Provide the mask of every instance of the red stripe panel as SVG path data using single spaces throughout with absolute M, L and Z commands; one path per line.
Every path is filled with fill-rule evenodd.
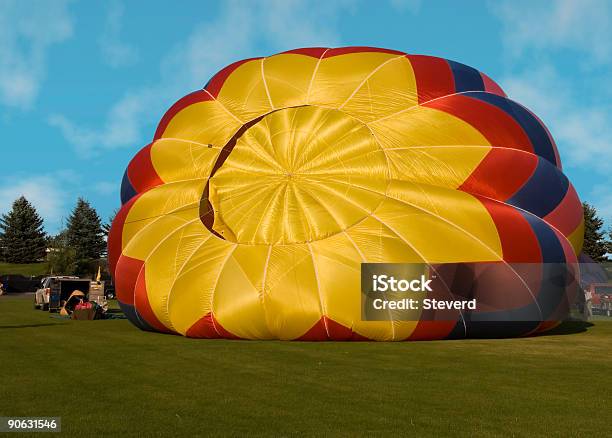
M 406 55 L 412 66 L 416 79 L 419 105 L 437 98 L 455 93 L 455 86 L 453 73 L 447 61 L 440 58 L 423 55 Z
M 213 100 L 212 94 L 205 90 L 198 90 L 191 93 L 178 100 L 164 115 L 159 123 L 154 136 L 154 141 L 161 138 L 167 126 L 174 116 L 183 109 L 195 103 L 203 101 Z
M 198 338 L 205 338 L 212 339 L 221 337 L 219 333 L 215 329 L 215 325 L 213 321 L 212 314 L 209 313 L 194 324 L 187 330 L 186 335 L 187 337 Z
M 329 340 L 336 341 L 365 341 L 369 339 L 354 332 L 349 328 L 325 316 L 323 316 L 316 324 L 303 335 L 296 340 L 301 341 L 325 341 Z
M 464 95 L 457 94 L 447 96 L 425 104 L 424 106 L 444 111 L 461 119 L 468 123 L 482 133 L 493 146 L 497 146 L 521 150 L 533 153 L 534 151 L 532 144 L 528 136 L 523 129 L 512 116 L 501 109 L 479 99 L 475 99 Z
M 135 308 L 139 316 L 150 326 L 161 332 L 170 333 L 174 332 L 170 330 L 162 323 L 161 323 L 155 315 L 150 305 L 146 287 L 145 265 L 143 264 L 137 279 L 134 289 L 134 302 Z
M 502 247 L 503 258 L 506 262 L 519 263 L 537 263 L 542 261 L 541 251 L 538 240 L 533 230 L 520 211 L 509 205 L 483 197 L 478 195 L 474 195 L 483 205 L 488 211 L 496 226 Z
M 329 48 L 317 47 L 311 47 L 309 48 L 300 48 L 282 52 L 284 54 L 299 54 L 309 56 L 316 58 L 320 58 L 323 54 Z
M 530 264 L 497 262 L 473 263 L 475 281 L 471 278 L 468 288 L 472 288 L 472 298 L 477 299 L 478 307 L 477 313 L 497 312 L 503 310 L 518 309 L 532 305 L 534 300 L 534 293 L 540 290 L 542 282 L 542 272 L 540 264 Z
M 507 97 L 506 93 L 505 93 L 499 85 L 488 76 L 480 71 L 480 75 L 483 81 L 484 86 L 486 91 L 490 93 L 499 95 L 505 97 Z
M 222 326 L 214 316 L 215 315 L 210 312 L 195 323 L 187 330 L 186 335 L 187 337 L 198 338 L 207 338 L 211 339 L 215 338 L 234 339 L 241 339 L 225 329 Z
M 115 272 L 118 261 L 122 253 L 122 236 L 123 230 L 128 213 L 133 205 L 140 196 L 141 195 L 136 195 L 125 204 L 120 209 L 112 223 L 107 242 L 108 248 L 108 258 L 109 268 L 111 275 L 115 276 Z
M 123 255 L 122 254 L 117 263 L 115 274 L 115 286 L 118 300 L 125 304 L 134 306 L 134 294 L 138 278 L 144 263 L 143 261 Z
M 349 47 L 333 48 L 328 50 L 323 56 L 323 58 L 327 58 L 340 55 L 352 53 L 371 52 L 376 52 L 392 54 L 400 55 L 401 56 L 406 54 L 399 51 L 388 49 L 374 47 L 362 46 L 351 46 Z
M 133 188 L 139 193 L 141 193 L 156 186 L 158 186 L 164 183 L 155 170 L 152 163 L 151 156 L 151 152 L 152 144 L 149 144 L 139 151 L 131 161 L 128 167 L 128 176 Z
M 569 236 L 580 224 L 583 218 L 583 211 L 581 202 L 572 184 L 570 182 L 566 195 L 556 208 L 542 219 L 549 223 L 560 231 L 566 236 Z
M 378 52 L 401 55 L 405 55 L 404 52 L 381 48 L 362 46 L 355 46 L 351 47 L 335 48 L 315 47 L 301 48 L 285 51 L 280 54 L 299 54 L 313 57 L 314 58 L 325 58 L 342 55 L 342 54 L 366 52 Z
M 235 62 L 227 66 L 214 75 L 206 85 L 205 89 L 213 95 L 216 99 L 224 83 L 231 74 L 241 65 L 247 62 L 254 60 L 261 59 L 261 57 L 255 57 L 242 60 Z
M 406 340 L 412 341 L 433 340 L 445 339 L 452 331 L 457 323 L 456 321 L 419 321 L 414 331 Z
M 538 156 L 513 149 L 496 148 L 492 148 L 478 166 L 459 188 L 463 191 L 488 197 L 497 200 L 504 201 L 508 199 L 518 191 L 529 179 L 536 169 L 538 162 Z

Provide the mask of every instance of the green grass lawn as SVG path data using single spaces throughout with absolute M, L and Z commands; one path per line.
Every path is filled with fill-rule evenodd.
M 518 339 L 449 341 L 405 343 L 326 343 L 199 340 L 139 331 L 124 320 L 94 321 L 73 321 L 54 318 L 47 313 L 32 310 L 30 299 L 2 296 L 0 302 L 0 416 L 62 416 L 62 431 L 79 436 L 156 436 L 205 435 L 238 436 L 257 435 L 368 436 L 390 433 L 395 436 L 601 436 L 609 433 L 612 392 L 612 321 L 596 321 L 587 331 L 577 332 L 577 325 L 567 325 L 553 335 Z
M 49 272 L 48 265 L 46 262 L 39 263 L 23 264 L 15 264 L 0 262 L 0 275 L 11 274 L 20 274 L 26 276 L 33 276 L 44 275 Z

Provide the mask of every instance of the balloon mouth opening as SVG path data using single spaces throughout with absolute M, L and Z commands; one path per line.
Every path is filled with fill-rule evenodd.
M 236 243 L 269 245 L 305 243 L 323 239 L 343 232 L 350 227 L 368 218 L 383 200 L 390 181 L 390 173 L 385 153 L 372 132 L 366 124 L 337 109 L 306 105 L 274 110 L 243 125 L 221 149 L 208 178 L 200 202 L 200 218 L 203 225 L 218 238 Z M 250 226 L 244 225 L 248 216 Z

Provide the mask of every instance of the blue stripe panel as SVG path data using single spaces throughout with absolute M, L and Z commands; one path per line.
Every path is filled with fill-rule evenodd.
M 576 285 L 575 278 L 573 274 L 566 263 L 546 263 L 542 265 L 542 280 L 540 288 L 538 292 L 537 298 L 544 320 L 549 320 L 554 319 L 555 312 L 563 303 L 569 312 L 570 306 L 568 299 L 569 289 L 574 285 Z
M 481 76 L 479 72 L 473 68 L 463 64 L 448 60 L 447 61 L 452 71 L 454 78 L 456 92 L 477 91 L 484 91 L 485 87 Z
M 526 133 L 530 140 L 537 155 L 544 158 L 553 164 L 557 165 L 554 149 L 547 131 L 537 118 L 525 108 L 513 101 L 502 96 L 484 92 L 470 92 L 465 95 L 482 100 L 495 106 L 503 110 L 516 120 Z
M 538 217 L 532 214 L 525 212 L 520 212 L 527 221 L 531 227 L 538 240 L 541 251 L 543 263 L 565 263 L 566 261 L 564 252 L 562 246 L 555 233 L 548 224 Z
M 451 331 L 446 337 L 446 339 L 463 339 L 467 337 L 466 328 L 462 320 L 459 320 L 455 325 Z
M 121 199 L 122 205 L 126 204 L 129 200 L 133 198 L 137 193 L 133 187 L 129 179 L 127 168 L 122 179 L 121 190 Z
M 569 186 L 569 182 L 566 176 L 551 163 L 539 157 L 537 166 L 534 172 L 524 185 L 509 199 L 506 202 L 511 205 L 528 211 L 540 217 L 544 217 L 556 208 L 561 202 L 567 193 Z
M 543 320 L 551 318 L 555 311 L 563 302 L 567 300 L 567 288 L 571 281 L 571 276 L 568 271 L 564 250 L 557 236 L 551 227 L 541 219 L 528 213 L 521 212 L 532 228 L 538 240 L 542 255 L 542 280 L 536 296 Z
M 120 308 L 130 322 L 142 330 L 149 331 L 157 331 L 148 324 L 144 320 L 139 314 L 134 306 L 127 304 L 118 301 Z

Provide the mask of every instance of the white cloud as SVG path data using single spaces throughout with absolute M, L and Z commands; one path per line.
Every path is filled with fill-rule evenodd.
M 118 195 L 120 188 L 118 182 L 100 181 L 102 182 L 95 183 L 93 188 L 98 194 L 106 196 L 111 195 Z
M 49 231 L 54 231 L 58 229 L 67 210 L 68 194 L 64 187 L 66 183 L 70 184 L 74 179 L 72 174 L 64 172 L 59 172 L 52 175 L 46 176 L 36 176 L 32 177 L 24 176 L 14 176 L 9 180 L 4 180 L 0 187 L 0 213 L 5 213 L 10 210 L 15 199 L 21 196 L 25 196 L 34 206 L 45 221 L 45 228 Z
M 220 14 L 214 20 L 199 23 L 184 41 L 172 48 L 160 64 L 161 79 L 157 84 L 149 85 L 127 93 L 110 108 L 101 126 L 81 126 L 65 115 L 55 114 L 49 118 L 49 123 L 59 128 L 65 137 L 81 155 L 92 155 L 103 149 L 142 146 L 144 126 L 157 122 L 165 110 L 176 100 L 189 92 L 202 87 L 214 73 L 233 61 L 252 56 L 265 55 L 256 51 L 262 44 L 277 51 L 306 46 L 331 46 L 339 44 L 339 37 L 334 30 L 341 11 L 350 11 L 353 4 L 350 0 L 317 3 L 315 8 L 310 2 L 296 0 L 292 1 L 274 0 L 265 3 L 265 7 L 258 3 L 233 1 L 224 3 Z M 153 136 L 148 131 L 146 137 Z
M 104 61 L 112 67 L 116 68 L 133 64 L 138 61 L 138 53 L 137 48 L 121 40 L 122 23 L 124 14 L 124 9 L 123 4 L 116 0 L 108 3 L 106 21 L 104 30 L 98 40 L 98 44 L 102 53 Z
M 163 103 L 162 90 L 142 89 L 134 93 L 127 94 L 120 100 L 112 106 L 107 115 L 106 120 L 100 127 L 94 128 L 78 125 L 62 114 L 54 114 L 49 117 L 48 121 L 50 125 L 59 128 L 66 140 L 72 144 L 77 152 L 83 157 L 87 157 L 98 154 L 101 149 L 111 149 L 131 146 L 136 148 L 142 140 L 143 114 L 152 117 L 160 106 L 160 99 Z
M 562 78 L 550 65 L 542 65 L 523 73 L 503 78 L 500 82 L 510 97 L 531 109 L 542 119 L 549 128 L 559 147 L 564 167 L 586 167 L 608 177 L 612 171 L 612 116 L 608 108 L 583 103 L 580 97 L 573 94 L 570 82 Z
M 73 29 L 72 21 L 68 11 L 68 0 L 59 0 L 52 2 L 46 2 L 42 0 L 34 1 L 5 0 L 0 3 L 0 102 L 5 105 L 25 109 L 29 108 L 35 101 L 46 74 L 47 53 L 50 47 L 71 37 Z
M 163 76 L 176 79 L 176 82 L 182 82 L 186 92 L 202 87 L 209 77 L 217 70 L 245 55 L 252 45 L 252 40 L 257 31 L 256 19 L 253 15 L 252 6 L 245 7 L 248 3 L 231 2 L 226 4 L 224 9 L 219 17 L 211 22 L 200 23 L 186 39 L 172 49 L 168 55 L 162 59 L 161 67 Z M 263 24 L 261 31 L 265 31 Z
M 255 31 L 271 46 L 284 50 L 307 46 L 337 46 L 340 38 L 335 25 L 339 15 L 349 13 L 353 10 L 354 3 L 350 1 L 333 1 L 319 2 L 275 0 L 269 2 L 269 8 L 256 7 L 255 21 L 258 25 Z
M 503 22 L 503 39 L 507 46 L 516 57 L 529 50 L 568 49 L 580 51 L 587 54 L 590 62 L 605 63 L 612 61 L 612 4 L 606 0 L 583 0 L 531 1 L 514 1 L 492 2 L 492 9 Z

